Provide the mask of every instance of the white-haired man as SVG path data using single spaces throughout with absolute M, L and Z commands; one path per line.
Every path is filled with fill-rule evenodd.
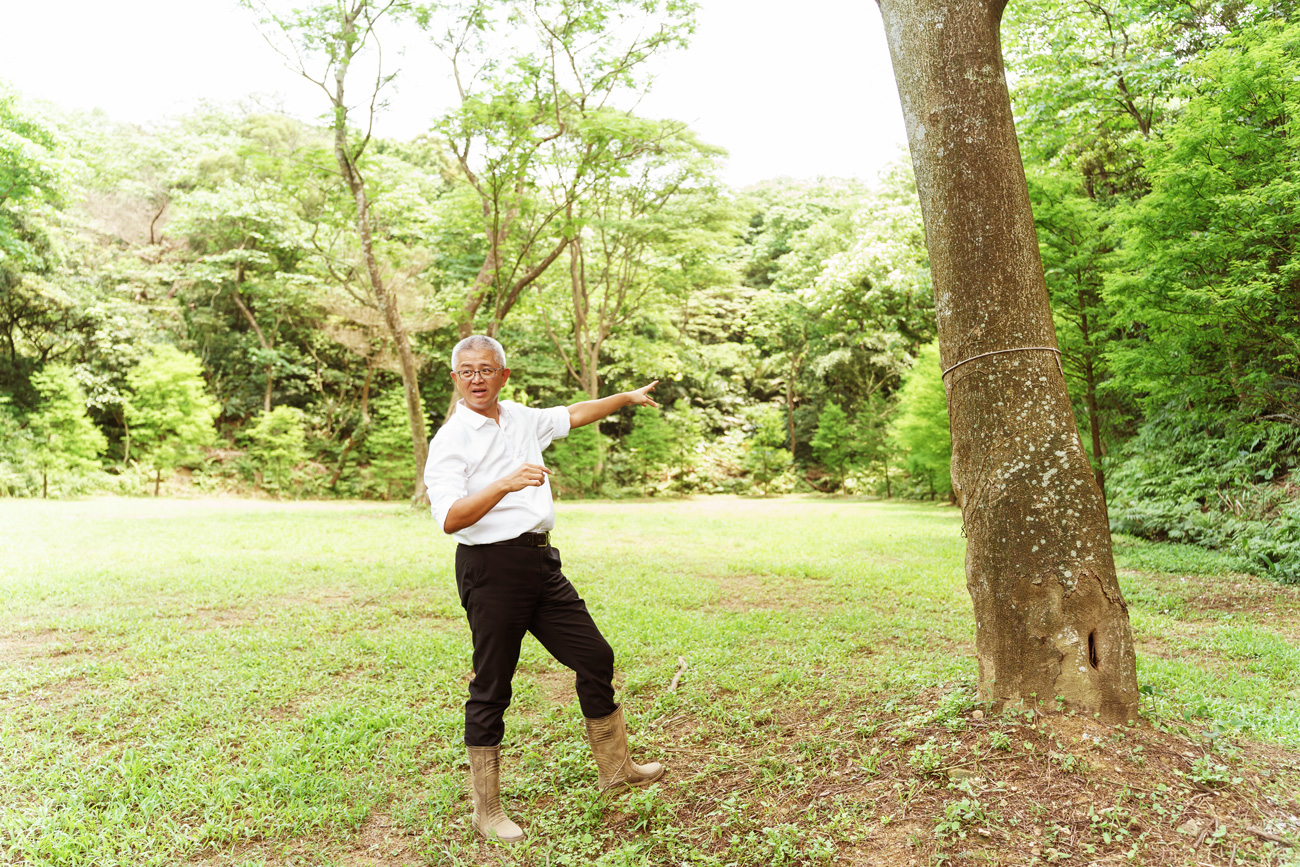
M 559 551 L 548 543 L 556 517 L 542 452 L 555 439 L 565 437 L 571 429 L 597 421 L 625 406 L 659 406 L 649 395 L 657 381 L 638 390 L 549 409 L 536 409 L 497 399 L 510 374 L 503 347 L 493 338 L 475 335 L 458 342 L 451 355 L 453 381 L 461 398 L 453 415 L 432 439 L 425 477 L 434 517 L 458 542 L 455 564 L 458 592 L 472 632 L 474 674 L 465 708 L 465 740 L 469 757 L 474 826 L 486 837 L 511 842 L 523 839 L 523 831 L 503 813 L 499 792 L 500 746 L 523 634 L 531 632 L 558 661 L 575 671 L 575 685 L 597 767 L 600 789 L 649 784 L 663 776 L 660 764 L 637 765 L 629 756 L 623 714 L 612 687 L 614 652 L 595 625 L 582 599 L 562 572 Z

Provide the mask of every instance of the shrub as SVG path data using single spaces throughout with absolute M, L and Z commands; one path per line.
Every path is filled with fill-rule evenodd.
M 139 451 L 140 461 L 154 471 L 155 496 L 158 494 L 163 475 L 182 465 L 197 461 L 201 455 L 201 447 L 210 443 L 215 437 L 214 421 L 219 411 L 216 402 L 206 393 L 198 359 L 171 345 L 155 345 L 127 377 L 131 392 L 126 402 L 125 413 L 131 447 Z
M 28 419 L 31 435 L 31 458 L 40 473 L 42 496 L 48 497 L 50 477 L 79 476 L 100 468 L 98 458 L 107 448 L 107 439 L 88 417 L 85 396 L 71 369 L 63 365 L 50 365 L 33 377 L 31 381 L 43 400 L 37 409 Z
M 785 446 L 788 440 L 784 414 L 780 408 L 770 406 L 757 408 L 751 414 L 753 432 L 745 444 L 744 467 L 755 483 L 762 487 L 764 496 L 769 494 L 773 482 L 788 471 L 792 465 L 792 453 Z
M 905 378 L 899 393 L 899 411 L 893 422 L 891 436 L 894 444 L 904 459 L 904 468 L 914 482 L 910 489 L 913 495 L 948 496 L 952 490 L 951 471 L 951 439 L 945 392 L 941 374 L 938 342 L 922 347 L 912 369 Z
M 674 429 L 661 412 L 649 410 L 637 413 L 632 431 L 624 438 L 623 448 L 627 455 L 630 467 L 629 480 L 632 484 L 639 484 L 644 494 L 652 494 L 656 488 L 656 480 L 663 482 L 667 480 L 667 470 L 673 462 L 676 455 L 676 438 Z
M 407 496 L 414 490 L 415 472 L 411 427 L 404 389 L 399 387 L 387 391 L 374 403 L 372 420 L 365 437 L 363 450 L 369 459 L 369 474 L 372 481 L 378 484 L 380 496 L 386 500 L 399 496 Z
M 295 486 L 295 469 L 307 460 L 306 436 L 303 411 L 293 407 L 279 406 L 268 412 L 259 413 L 253 425 L 243 434 L 249 444 L 248 455 L 260 474 L 262 487 L 278 494 L 292 491 Z
M 1194 412 L 1172 404 L 1149 419 L 1126 449 L 1126 456 L 1111 475 L 1111 530 L 1143 538 L 1184 542 L 1231 553 L 1241 569 L 1274 577 L 1290 583 L 1300 582 L 1300 505 L 1292 478 L 1300 453 L 1300 430 L 1290 423 Z
M 600 433 L 598 424 L 591 424 L 573 430 L 565 437 L 554 442 L 550 448 L 546 463 L 555 471 L 550 480 L 552 487 L 562 494 L 574 494 L 580 498 L 598 492 L 608 446 L 608 438 Z

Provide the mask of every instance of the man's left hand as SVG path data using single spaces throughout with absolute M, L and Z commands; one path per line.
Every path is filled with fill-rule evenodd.
M 655 380 L 648 385 L 634 391 L 628 392 L 631 405 L 658 408 L 659 404 L 650 397 L 649 393 L 657 384 L 659 380 Z

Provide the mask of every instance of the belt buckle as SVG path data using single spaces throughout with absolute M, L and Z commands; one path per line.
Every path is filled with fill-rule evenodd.
M 547 531 L 542 533 L 537 533 L 533 534 L 535 541 L 535 547 L 547 547 L 549 540 Z

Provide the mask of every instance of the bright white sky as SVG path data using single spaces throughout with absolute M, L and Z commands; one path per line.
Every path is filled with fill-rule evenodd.
M 725 180 L 737 187 L 768 178 L 832 176 L 874 178 L 883 166 L 904 154 L 905 132 L 879 12 L 873 0 L 702 0 L 697 30 L 689 50 L 660 61 L 657 84 L 638 113 L 687 121 L 704 139 L 731 152 Z M 2 0 L 5 47 L 0 53 L 0 76 L 25 96 L 76 108 L 101 109 L 114 119 L 146 124 L 186 110 L 201 100 L 231 102 L 252 97 L 306 119 L 319 115 L 324 97 L 290 72 L 257 32 L 252 17 L 231 0 L 133 0 L 127 4 L 92 0 Z M 441 56 L 432 49 L 412 47 L 401 60 L 398 87 L 377 126 L 379 134 L 401 138 L 420 134 L 449 102 L 450 90 Z

